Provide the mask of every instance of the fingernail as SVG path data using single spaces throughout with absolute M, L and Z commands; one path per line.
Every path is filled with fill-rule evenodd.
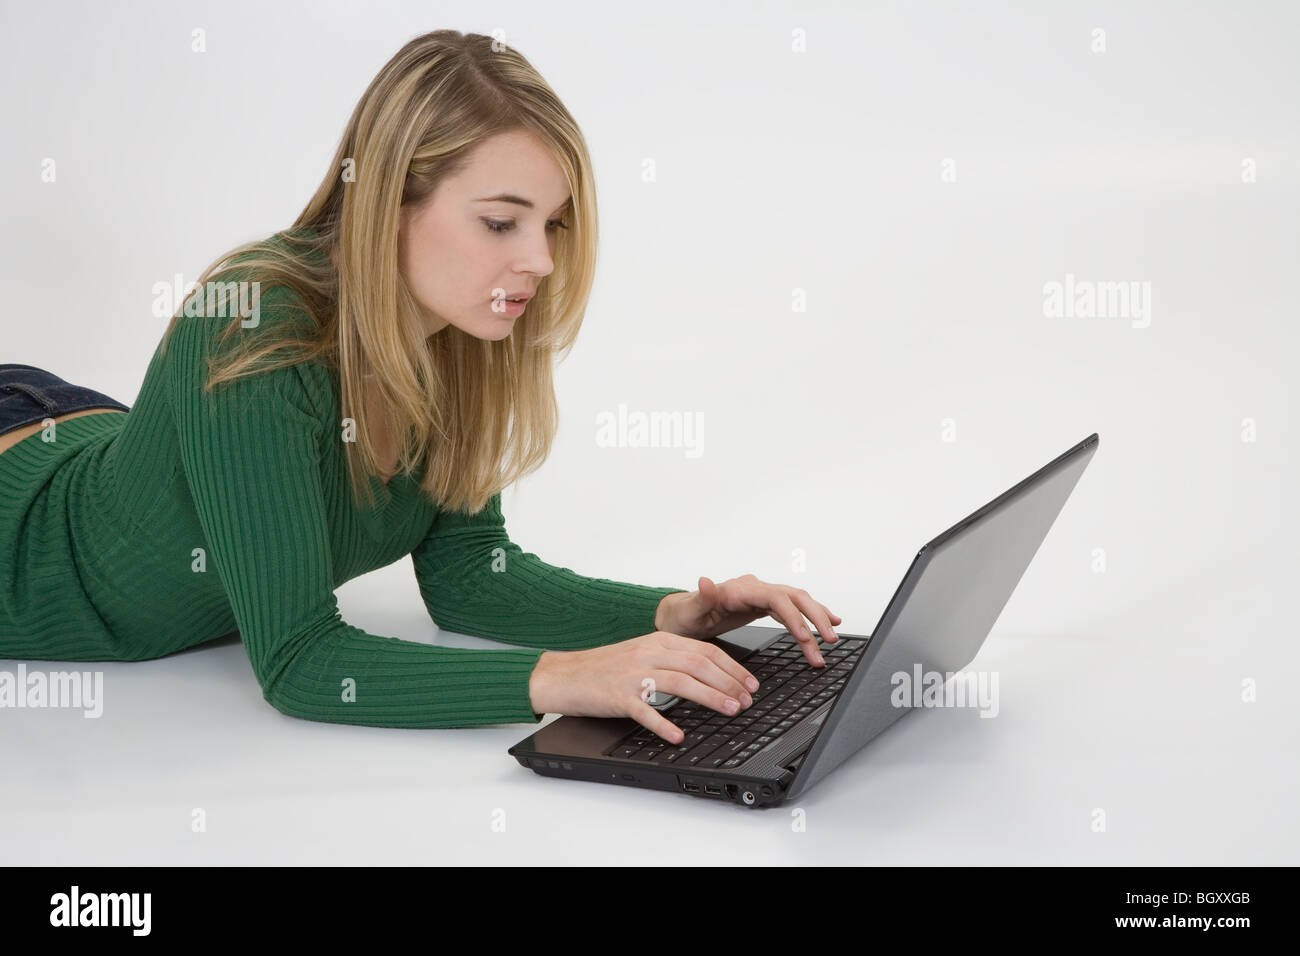
M 739 703 L 736 701 L 728 698 L 724 706 L 726 711 L 734 714 L 739 708 Z
M 825 663 L 823 656 L 819 653 L 815 657 L 817 665 L 824 665 Z
M 746 679 L 746 686 L 751 693 L 757 691 L 759 687 L 759 682 L 752 676 Z

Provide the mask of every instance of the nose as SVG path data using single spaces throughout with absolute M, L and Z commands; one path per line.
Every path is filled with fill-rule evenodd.
M 545 231 L 539 235 L 535 234 L 528 238 L 521 251 L 520 257 L 515 266 L 516 271 L 524 273 L 530 273 L 542 278 L 550 274 L 554 269 L 554 265 L 551 247 L 553 240 Z

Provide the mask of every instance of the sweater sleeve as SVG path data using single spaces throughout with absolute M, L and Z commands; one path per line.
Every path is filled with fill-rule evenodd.
M 439 513 L 426 536 L 411 554 L 421 596 L 435 625 L 443 629 L 529 647 L 560 650 L 584 649 L 617 642 L 655 631 L 655 613 L 663 596 L 683 589 L 641 585 L 579 575 L 567 568 L 552 566 L 511 541 L 505 530 L 499 492 L 477 514 L 447 511 Z
M 171 398 L 183 466 L 204 538 L 209 568 L 215 566 L 265 701 L 286 715 L 317 721 L 391 727 L 430 728 L 540 721 L 531 706 L 528 683 L 540 651 L 526 648 L 483 650 L 437 647 L 369 633 L 342 621 L 335 596 L 326 511 L 318 457 L 328 423 L 319 418 L 311 391 L 316 381 L 300 364 L 223 383 L 205 395 L 206 359 L 225 320 L 189 317 L 178 320 L 169 343 Z

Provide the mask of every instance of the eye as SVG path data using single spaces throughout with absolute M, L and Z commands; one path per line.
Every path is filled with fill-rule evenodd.
M 501 221 L 484 218 L 482 220 L 490 232 L 499 233 L 509 232 L 515 228 L 515 222 L 508 220 Z M 548 221 L 547 226 L 548 230 L 553 230 L 558 228 L 567 229 L 570 227 L 561 220 L 557 219 Z

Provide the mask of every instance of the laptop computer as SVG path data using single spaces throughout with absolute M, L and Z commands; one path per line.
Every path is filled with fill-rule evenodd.
M 746 626 L 713 639 L 761 682 L 750 707 L 731 717 L 688 699 L 657 694 L 649 702 L 687 735 L 680 745 L 669 743 L 630 718 L 560 717 L 507 750 L 521 765 L 542 775 L 670 791 L 752 807 L 775 806 L 799 796 L 923 701 L 918 693 L 897 693 L 906 679 L 937 673 L 947 681 L 975 657 L 1099 445 L 1096 432 L 920 548 L 872 634 L 864 636 L 837 632 L 838 643 L 819 643 L 826 667 L 810 666 L 790 632 L 777 628 Z

